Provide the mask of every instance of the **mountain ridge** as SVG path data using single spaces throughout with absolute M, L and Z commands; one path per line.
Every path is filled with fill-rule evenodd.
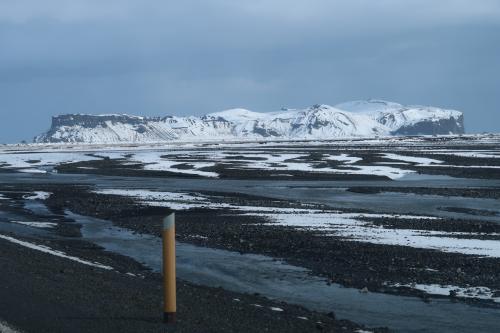
M 48 131 L 34 138 L 34 142 L 45 143 L 99 143 L 148 142 L 201 139 L 264 139 L 268 138 L 283 139 L 327 139 L 343 137 L 367 137 L 391 135 L 464 134 L 463 113 L 459 111 L 425 106 L 405 106 L 397 103 L 378 100 L 344 102 L 335 106 L 317 104 L 305 109 L 286 109 L 279 111 L 263 113 L 240 108 L 211 113 L 200 117 L 192 116 L 180 117 L 176 116 L 148 117 L 114 114 L 95 115 L 69 114 L 52 117 L 52 126 Z

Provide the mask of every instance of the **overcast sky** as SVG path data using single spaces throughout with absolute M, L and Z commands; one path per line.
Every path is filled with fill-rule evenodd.
M 407 104 L 424 104 L 457 109 L 465 112 L 466 130 L 470 132 L 500 131 L 500 0 L 202 0 L 185 0 L 173 1 L 151 0 L 0 0 L 0 143 L 27 140 L 49 128 L 52 115 L 68 113 L 125 113 L 141 115 L 198 115 L 235 107 L 243 107 L 257 111 L 270 111 L 284 107 L 304 107 L 319 103 L 332 105 L 354 99 L 380 98 Z

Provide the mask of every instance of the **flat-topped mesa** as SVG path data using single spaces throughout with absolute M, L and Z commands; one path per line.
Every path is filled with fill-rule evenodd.
M 145 117 L 113 114 L 107 115 L 64 115 L 53 117 L 50 130 L 35 138 L 35 142 L 119 143 L 124 142 L 157 142 L 175 140 L 201 140 L 246 139 L 329 139 L 343 137 L 367 137 L 397 135 L 425 135 L 464 134 L 463 115 L 460 111 L 420 106 L 404 106 L 397 103 L 374 100 L 343 103 L 335 106 L 320 104 L 304 109 L 283 109 L 279 111 L 262 113 L 243 109 L 234 109 L 213 113 L 200 117 L 191 116 L 187 117 L 168 116 L 164 117 Z
M 148 118 L 123 114 L 122 115 L 116 114 L 97 115 L 77 114 L 66 114 L 52 117 L 52 127 L 65 126 L 81 126 L 86 128 L 90 128 L 98 126 L 106 126 L 106 122 L 119 123 L 140 124 L 146 121 L 159 121 L 162 119 L 159 117 L 154 117 Z

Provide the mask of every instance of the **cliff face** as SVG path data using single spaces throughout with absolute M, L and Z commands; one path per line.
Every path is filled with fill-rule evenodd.
M 451 117 L 448 119 L 440 119 L 436 121 L 422 121 L 418 123 L 408 126 L 403 126 L 396 131 L 393 132 L 394 135 L 421 135 L 430 134 L 434 135 L 449 134 L 465 134 L 464 119 L 463 115 L 461 115 L 457 117 Z
M 134 116 L 122 115 L 102 115 L 98 116 L 90 115 L 68 114 L 67 115 L 63 115 L 52 117 L 52 124 L 51 129 L 66 126 L 81 126 L 85 128 L 92 128 L 100 126 L 106 126 L 106 122 L 110 122 L 114 124 L 119 123 L 140 124 L 146 121 L 158 121 L 162 119 L 158 117 L 154 118 L 147 118 Z
M 234 139 L 252 138 L 257 139 L 273 138 L 292 139 L 328 139 L 342 137 L 361 137 L 385 135 L 415 135 L 464 134 L 463 114 L 458 111 L 419 106 L 404 106 L 396 103 L 381 101 L 356 101 L 338 105 L 334 107 L 326 105 L 315 105 L 306 109 L 287 109 L 276 112 L 262 113 L 241 109 L 235 109 L 209 114 L 202 117 L 143 117 L 124 115 L 64 115 L 53 117 L 51 128 L 45 133 L 35 138 L 34 142 L 70 142 L 93 143 L 143 142 L 152 142 L 173 140 Z

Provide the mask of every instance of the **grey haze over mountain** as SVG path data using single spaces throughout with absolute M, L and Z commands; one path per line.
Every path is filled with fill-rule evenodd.
M 376 98 L 398 101 L 406 105 L 423 104 L 464 111 L 467 116 L 467 132 L 500 131 L 500 97 L 497 91 L 500 84 L 500 1 L 494 0 L 407 0 L 357 1 L 347 0 L 275 1 L 255 0 L 251 1 L 213 0 L 202 1 L 118 0 L 44 0 L 3 0 L 0 6 L 0 142 L 27 140 L 49 128 L 51 116 L 71 113 L 98 114 L 122 114 L 196 116 L 236 107 L 244 107 L 251 110 L 270 111 L 286 107 L 306 108 L 319 102 L 334 105 L 340 101 Z
M 91 115 L 71 114 L 53 117 L 52 126 L 49 131 L 35 138 L 36 143 L 87 143 L 92 144 L 115 143 L 139 143 L 168 141 L 219 140 L 245 140 L 249 139 L 264 140 L 289 139 L 329 139 L 351 137 L 368 137 L 398 135 L 464 134 L 463 114 L 459 111 L 423 106 L 404 106 L 397 103 L 378 100 L 343 102 L 335 107 L 327 105 L 315 105 L 306 109 L 284 109 L 275 112 L 263 113 L 242 109 L 234 109 L 208 114 L 201 117 L 190 116 L 186 117 L 171 116 L 159 117 L 147 117 L 124 115 Z

